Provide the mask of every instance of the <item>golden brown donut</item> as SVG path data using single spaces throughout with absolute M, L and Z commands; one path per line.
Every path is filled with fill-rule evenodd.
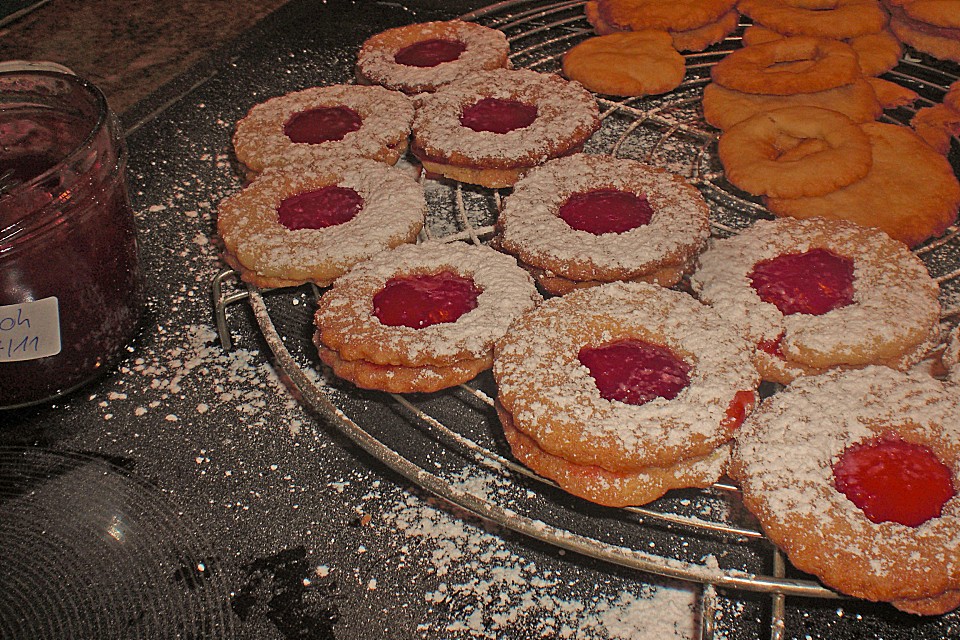
M 565 76 L 578 82 L 588 89 L 597 93 L 619 96 L 641 96 L 667 93 L 681 84 L 685 71 L 685 60 L 673 46 L 671 36 L 664 31 L 633 31 L 612 33 L 583 40 L 565 53 L 562 59 L 562 69 Z
M 739 12 L 732 9 L 716 20 L 688 30 L 667 29 L 672 39 L 674 48 L 680 51 L 687 51 L 696 52 L 704 50 L 711 45 L 722 41 L 729 35 L 735 31 L 739 25 Z M 622 31 L 630 31 L 630 28 L 607 22 L 600 9 L 598 0 L 590 0 L 584 4 L 585 16 L 598 35 L 606 35 Z
M 856 54 L 850 46 L 840 41 L 820 38 L 798 36 L 784 38 L 746 47 L 732 51 L 712 67 L 711 76 L 714 82 L 730 89 L 751 94 L 780 95 L 807 94 L 836 88 L 853 82 L 861 76 Z
M 891 17 L 890 28 L 899 40 L 917 50 L 941 59 L 960 62 L 960 28 L 941 28 L 925 26 L 901 14 L 894 13 Z
M 857 55 L 860 68 L 863 76 L 877 76 L 894 68 L 899 61 L 902 53 L 902 48 L 899 41 L 887 28 L 878 32 L 845 39 L 843 41 L 850 45 Z M 754 24 L 745 29 L 741 40 L 746 47 L 784 38 L 786 36 L 758 24 Z
M 903 12 L 910 18 L 918 22 L 942 28 L 960 29 L 960 8 L 954 0 L 912 0 L 902 4 Z
M 841 113 L 821 108 L 799 106 L 759 113 L 728 129 L 719 138 L 718 153 L 727 178 L 732 184 L 752 194 L 784 198 L 824 195 L 863 178 L 869 172 L 872 162 L 871 144 L 868 137 L 856 123 Z

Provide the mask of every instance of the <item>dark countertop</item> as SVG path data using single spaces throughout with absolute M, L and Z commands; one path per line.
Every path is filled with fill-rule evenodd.
M 216 10 L 195 19 L 185 3 L 148 28 L 146 18 L 110 19 L 101 36 L 140 33 L 140 39 L 164 40 L 154 28 L 180 32 L 175 52 L 137 53 L 123 45 L 87 62 L 63 54 L 68 45 L 30 46 L 44 29 L 70 29 L 70 20 L 51 7 L 96 16 L 94 3 L 53 1 L 0 35 L 0 57 L 43 57 L 71 66 L 106 88 L 129 130 L 131 196 L 138 222 L 150 297 L 143 330 L 125 359 L 97 383 L 51 405 L 0 414 L 0 507 L 0 567 L 21 567 L 20 573 L 0 568 L 0 593 L 17 600 L 27 619 L 53 618 L 61 626 L 85 612 L 107 612 L 108 626 L 82 629 L 75 637 L 412 638 L 681 638 L 693 635 L 700 589 L 584 558 L 492 526 L 434 498 L 381 464 L 304 406 L 273 362 L 246 304 L 235 305 L 227 315 L 235 347 L 225 352 L 213 327 L 209 283 L 222 268 L 214 238 L 217 202 L 241 187 L 231 162 L 230 137 L 235 122 L 256 102 L 306 86 L 349 81 L 357 46 L 364 38 L 389 26 L 456 16 L 485 3 L 459 0 L 362 1 L 294 0 L 260 23 L 238 3 L 205 3 Z M 787 600 L 790 638 L 947 637 L 960 632 L 957 615 L 922 622 L 864 602 Z M 767 598 L 726 592 L 716 623 L 722 638 L 769 638 Z M 104 510 L 110 515 L 106 547 L 101 534 L 71 530 L 73 520 Z M 127 93 L 131 80 L 119 58 L 129 54 L 153 80 Z M 225 43 L 186 28 L 194 22 L 221 34 L 234 29 L 240 39 Z M 17 613 L 0 595 L 0 637 Z M 217 16 L 241 13 L 240 27 Z M 146 14 L 156 17 L 160 3 L 147 3 Z M 172 15 L 192 17 L 178 26 Z
M 232 41 L 283 4 L 286 0 L 203 0 L 130 2 L 123 0 L 50 0 L 0 29 L 0 59 L 49 60 L 66 66 L 95 83 L 105 94 L 114 111 L 120 114 Z

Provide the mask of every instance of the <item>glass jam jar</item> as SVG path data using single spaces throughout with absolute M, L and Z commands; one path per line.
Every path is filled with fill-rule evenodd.
M 0 193 L 0 410 L 43 402 L 67 393 L 94 379 L 119 357 L 137 330 L 144 300 L 134 218 L 125 186 L 126 148 L 117 119 L 109 109 L 102 93 L 89 82 L 70 74 L 46 71 L 12 71 L 0 73 L 0 176 L 11 171 L 16 184 Z

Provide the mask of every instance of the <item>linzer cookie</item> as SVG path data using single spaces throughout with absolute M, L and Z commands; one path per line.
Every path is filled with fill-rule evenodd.
M 783 550 L 798 569 L 817 575 L 825 584 L 844 593 L 869 600 L 890 602 L 897 608 L 915 614 L 941 614 L 960 605 L 960 501 L 955 480 L 960 476 L 960 433 L 957 429 L 957 393 L 923 372 L 901 373 L 882 366 L 850 371 L 835 371 L 798 380 L 766 401 L 749 416 L 737 436 L 729 472 L 740 483 L 744 505 L 758 518 L 767 536 Z
M 718 315 L 686 294 L 645 283 L 610 283 L 548 300 L 535 310 L 521 316 L 495 347 L 494 376 L 498 385 L 498 401 L 508 438 L 513 441 L 517 457 L 567 486 L 571 492 L 608 505 L 664 492 L 662 486 L 646 494 L 635 484 L 653 475 L 693 478 L 695 487 L 719 478 L 718 449 L 729 440 L 754 403 L 758 377 L 751 364 L 750 346 L 732 331 Z M 687 473 L 703 464 L 714 470 L 709 474 Z M 609 481 L 609 492 L 602 491 L 602 483 Z M 510 428 L 526 437 L 511 435 Z
M 530 271 L 545 290 L 555 294 L 564 294 L 574 289 L 619 280 L 647 281 L 670 287 L 691 270 L 694 259 L 704 245 L 709 234 L 709 210 L 699 191 L 679 176 L 637 161 L 596 155 L 576 154 L 568 157 L 554 160 L 532 170 L 514 186 L 514 191 L 505 200 L 498 221 L 498 233 L 494 242 L 501 249 L 516 256 L 521 264 Z
M 269 168 L 239 192 L 219 203 L 218 230 L 224 244 L 226 261 L 239 271 L 244 280 L 262 287 L 293 286 L 309 282 L 325 287 L 356 263 L 384 250 L 415 240 L 424 223 L 426 204 L 422 186 L 400 170 L 372 160 L 360 158 L 328 159 L 323 161 Z
M 389 29 L 371 37 L 364 42 L 358 54 L 357 75 L 361 82 L 380 85 L 409 94 L 429 92 L 480 70 L 508 67 L 509 43 L 501 31 L 474 23 L 456 20 L 412 24 Z
M 700 266 L 690 279 L 692 288 L 755 347 L 755 361 L 764 380 L 787 384 L 799 376 L 821 373 L 832 368 L 856 368 L 878 363 L 905 370 L 922 359 L 939 338 L 939 288 L 922 263 L 906 246 L 881 232 L 843 221 L 782 219 L 774 221 L 760 220 L 734 237 L 717 240 L 701 255 Z
M 337 375 L 365 388 L 398 393 L 438 391 L 467 381 L 492 365 L 493 342 L 503 336 L 512 320 L 541 301 L 531 277 L 517 265 L 514 259 L 487 247 L 437 241 L 399 247 L 354 267 L 321 297 L 315 317 L 316 331 L 314 340 L 321 358 Z
M 307 162 L 329 156 L 363 156 L 394 165 L 407 149 L 415 105 L 406 95 L 377 86 L 335 85 L 307 89 L 271 99 L 253 107 L 237 125 L 233 140 L 236 157 L 253 175 L 268 166 Z
M 423 97 L 414 121 L 411 150 L 428 173 L 468 183 L 494 188 L 511 186 L 529 169 L 550 159 L 580 151 L 588 138 L 599 128 L 599 111 L 594 97 L 578 83 L 565 80 L 558 75 L 531 71 L 498 69 L 478 72 Z
M 605 506 L 618 507 L 644 505 L 658 499 L 672 489 L 695 488 L 705 488 L 717 482 L 723 476 L 728 460 L 730 446 L 724 444 L 705 456 L 680 461 L 665 467 L 653 466 L 630 472 L 613 472 L 595 465 L 580 465 L 549 453 L 539 447 L 534 439 L 519 431 L 513 426 L 511 416 L 498 405 L 498 413 L 506 439 L 515 458 L 539 475 L 554 481 L 568 493 Z

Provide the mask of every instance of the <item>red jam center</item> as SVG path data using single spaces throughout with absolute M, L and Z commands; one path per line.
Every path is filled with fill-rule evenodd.
M 525 128 L 534 122 L 538 114 L 538 107 L 513 100 L 507 100 L 496 98 L 485 98 L 472 105 L 465 108 L 460 117 L 461 124 L 466 127 L 478 132 L 489 132 L 504 134 L 514 130 Z
M 724 417 L 721 421 L 721 426 L 729 432 L 733 432 L 741 426 L 749 413 L 751 413 L 756 403 L 756 393 L 753 391 L 742 390 L 737 392 L 729 404 Z
M 785 315 L 800 313 L 821 316 L 829 311 L 849 305 L 853 300 L 853 260 L 839 256 L 825 249 L 817 248 L 803 253 L 783 255 L 757 263 L 749 276 L 752 285 L 763 301 L 773 304 Z
M 845 451 L 833 468 L 835 487 L 861 509 L 866 517 L 874 523 L 890 521 L 914 527 L 941 515 L 943 505 L 955 495 L 950 469 L 940 461 L 928 447 L 906 442 L 894 434 L 851 446 Z
M 381 323 L 388 326 L 404 326 L 418 329 L 441 323 L 455 322 L 459 317 L 477 307 L 477 299 L 481 292 L 471 279 L 445 271 L 437 274 L 429 275 L 406 276 L 393 278 L 373 297 L 374 313 Z
M 284 125 L 284 133 L 293 143 L 319 144 L 324 142 L 342 140 L 346 134 L 358 130 L 362 123 L 361 117 L 353 110 L 346 107 L 339 106 L 335 107 L 320 107 L 300 112 L 292 116 Z
M 434 67 L 442 63 L 457 60 L 467 47 L 464 43 L 454 40 L 438 39 L 420 41 L 403 48 L 395 54 L 394 59 L 397 64 L 416 67 Z
M 648 224 L 652 218 L 653 210 L 645 196 L 638 196 L 632 193 L 613 189 L 599 189 L 591 191 L 572 194 L 558 211 L 558 216 L 574 229 L 600 235 L 610 233 L 622 233 Z
M 277 209 L 279 223 L 291 230 L 306 229 L 318 229 L 342 224 L 352 219 L 363 207 L 363 198 L 353 189 L 336 186 L 328 186 L 320 189 L 294 195 L 282 200 Z
M 668 400 L 675 398 L 689 383 L 690 365 L 677 357 L 666 347 L 634 339 L 625 339 L 604 344 L 597 347 L 583 347 L 578 354 L 579 361 L 588 368 L 603 398 L 640 406 L 660 396 Z

